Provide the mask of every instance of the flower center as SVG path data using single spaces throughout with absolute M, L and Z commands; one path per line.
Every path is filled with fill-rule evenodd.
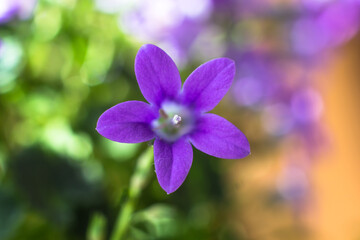
M 176 103 L 170 102 L 163 103 L 159 112 L 159 118 L 155 119 L 152 123 L 151 122 L 153 131 L 161 138 L 165 140 L 170 142 L 174 142 L 182 136 L 189 133 L 193 129 L 194 121 L 194 117 L 192 112 L 187 108 L 183 106 Z

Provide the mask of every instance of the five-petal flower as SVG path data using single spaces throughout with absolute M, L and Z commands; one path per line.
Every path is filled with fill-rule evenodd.
M 224 96 L 230 87 L 235 74 L 235 65 L 233 61 L 227 58 L 220 58 L 212 60 L 198 67 L 188 78 L 181 89 L 181 80 L 179 72 L 173 60 L 161 49 L 151 44 L 147 44 L 140 48 L 135 61 L 135 72 L 140 89 L 144 97 L 150 104 L 139 101 L 130 101 L 118 104 L 103 113 L 98 120 L 96 130 L 103 136 L 111 140 L 124 143 L 136 143 L 148 141 L 155 138 L 154 147 L 154 160 L 156 173 L 160 186 L 169 194 L 178 189 L 184 181 L 192 164 L 193 155 L 191 143 L 197 149 L 215 157 L 233 159 L 246 157 L 250 152 L 249 143 L 245 135 L 232 124 L 222 117 L 207 112 L 213 109 Z

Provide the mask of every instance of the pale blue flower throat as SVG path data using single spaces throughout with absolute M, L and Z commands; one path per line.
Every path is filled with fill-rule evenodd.
M 151 125 L 154 132 L 161 138 L 169 142 L 173 142 L 186 134 L 190 133 L 193 128 L 194 122 L 194 117 L 191 111 L 186 107 L 174 102 L 164 102 L 161 107 L 159 111 L 159 117 L 152 121 Z

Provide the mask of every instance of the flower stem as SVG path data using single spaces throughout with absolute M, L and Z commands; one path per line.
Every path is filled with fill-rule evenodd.
M 129 226 L 134 208 L 140 194 L 143 189 L 149 178 L 149 173 L 151 172 L 153 160 L 153 147 L 149 147 L 139 158 L 136 166 L 135 171 L 130 180 L 129 192 L 128 197 L 125 201 L 122 207 L 119 211 L 115 225 L 111 235 L 111 240 L 123 240 L 123 238 L 126 233 Z

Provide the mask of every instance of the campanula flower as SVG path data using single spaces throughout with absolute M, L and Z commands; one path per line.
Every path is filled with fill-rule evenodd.
M 178 189 L 184 181 L 192 165 L 193 155 L 192 145 L 199 150 L 215 157 L 232 159 L 243 158 L 250 153 L 249 143 L 245 135 L 232 124 L 220 116 L 210 113 L 206 113 L 214 108 L 224 96 L 230 87 L 235 74 L 235 65 L 233 61 L 227 58 L 220 58 L 209 61 L 197 68 L 187 79 L 182 87 L 179 71 L 171 58 L 161 49 L 153 45 L 148 44 L 140 48 L 135 60 L 135 72 L 140 89 L 144 97 L 150 104 L 139 101 L 127 101 L 114 106 L 103 113 L 98 120 L 96 130 L 103 136 L 113 141 L 125 143 L 136 143 L 148 141 L 154 139 L 154 160 L 156 173 L 160 186 L 169 194 Z

